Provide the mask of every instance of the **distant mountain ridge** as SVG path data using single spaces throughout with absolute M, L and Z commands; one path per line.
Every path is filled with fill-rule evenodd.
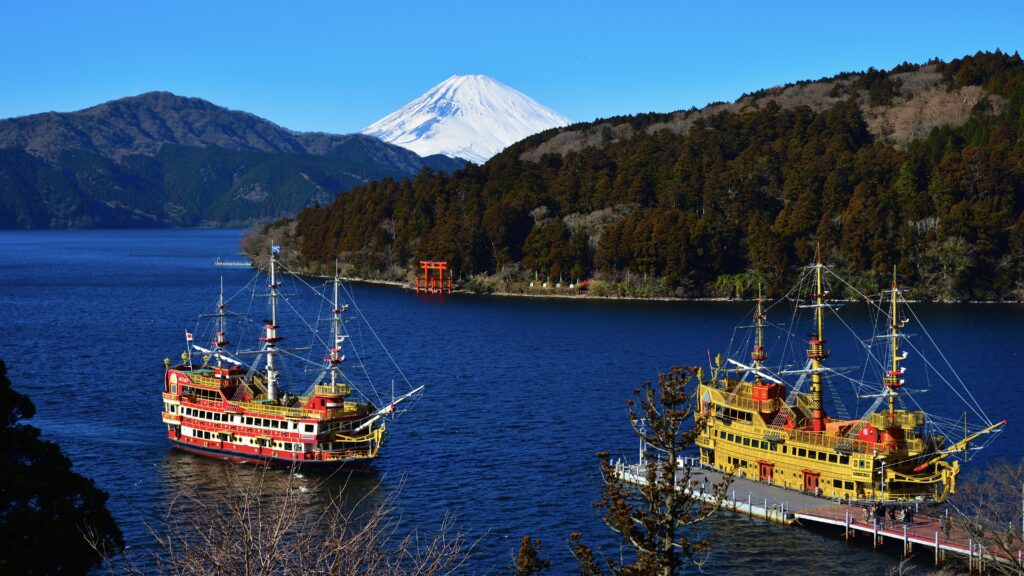
M 230 110 L 199 98 L 182 97 L 166 92 L 151 92 L 68 113 L 51 112 L 0 120 L 0 227 L 182 226 L 238 224 L 291 214 L 316 201 L 327 201 L 339 192 L 371 180 L 414 175 L 424 167 L 449 172 L 464 165 L 462 161 L 439 155 L 425 159 L 406 149 L 360 134 L 343 135 L 294 132 L 250 113 Z
M 422 155 L 439 154 L 466 159 L 478 163 L 484 162 L 508 146 L 526 137 L 551 128 L 569 125 L 569 119 L 542 105 L 528 96 L 485 75 L 453 75 L 405 106 L 366 128 L 363 133 L 412 150 Z

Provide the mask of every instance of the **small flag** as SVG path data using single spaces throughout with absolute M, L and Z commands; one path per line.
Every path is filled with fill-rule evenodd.
M 190 342 L 193 341 L 193 334 L 189 332 L 186 332 L 185 335 L 186 341 Z
M 272 253 L 280 253 L 281 249 L 280 245 L 272 245 L 271 250 Z

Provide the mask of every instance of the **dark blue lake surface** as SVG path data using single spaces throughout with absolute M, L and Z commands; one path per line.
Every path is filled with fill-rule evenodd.
M 405 528 L 434 529 L 449 511 L 479 544 L 470 566 L 472 573 L 506 573 L 522 534 L 540 537 L 558 575 L 574 568 L 565 540 L 570 531 L 584 531 L 589 542 L 612 552 L 616 543 L 591 505 L 599 496 L 595 451 L 606 449 L 633 459 L 636 449 L 623 404 L 634 387 L 673 364 L 707 364 L 707 352 L 725 349 L 736 325 L 746 321 L 750 304 L 541 300 L 470 297 L 424 298 L 401 289 L 354 285 L 354 297 L 413 385 L 426 384 L 426 393 L 390 430 L 384 453 L 371 472 L 349 487 L 357 492 L 379 480 L 386 491 L 403 484 L 399 500 Z M 214 258 L 233 259 L 241 232 L 230 230 L 0 232 L 0 307 L 3 319 L 0 350 L 16 388 L 30 395 L 39 410 L 32 423 L 64 448 L 79 470 L 111 493 L 110 506 L 133 546 L 149 541 L 143 520 L 162 511 L 172 486 L 179 482 L 217 484 L 228 465 L 171 451 L 160 418 L 163 359 L 181 354 L 183 332 L 196 326 L 196 317 L 213 302 L 221 275 L 230 294 L 253 276 L 248 269 L 215 269 Z M 992 418 L 1009 418 L 1006 432 L 976 462 L 1024 456 L 1018 415 L 1024 410 L 1019 381 L 1024 307 L 1013 305 L 920 306 L 915 309 Z M 722 513 L 704 527 L 716 544 L 707 571 L 714 574 L 774 573 L 815 574 L 824 564 L 837 574 L 881 574 L 896 558 L 847 544 L 833 535 L 771 525 Z M 964 410 L 935 387 L 921 402 L 953 416 Z

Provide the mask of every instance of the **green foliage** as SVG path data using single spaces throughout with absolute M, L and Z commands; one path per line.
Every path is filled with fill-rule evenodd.
M 892 77 L 891 72 L 877 70 L 873 68 L 870 68 L 852 84 L 855 89 L 863 89 L 868 91 L 868 101 L 871 106 L 882 106 L 891 104 L 894 99 L 900 95 L 900 91 L 901 81 Z
M 515 576 L 535 576 L 544 573 L 550 566 L 550 561 L 542 558 L 539 552 L 542 544 L 540 539 L 533 539 L 528 535 L 522 537 L 519 550 L 515 561 L 514 572 Z
M 1010 96 L 1012 92 L 1021 88 L 1021 73 L 1024 68 L 1024 60 L 1015 52 L 1012 56 L 1004 53 L 997 49 L 994 53 L 978 51 L 975 55 L 953 60 L 947 64 L 940 64 L 939 69 L 948 81 L 958 87 L 973 85 L 982 86 L 989 92 L 1003 96 Z
M 5 363 L 0 359 L 0 443 L 4 448 L 0 455 L 0 574 L 84 574 L 101 562 L 100 553 L 107 554 L 123 548 L 122 535 L 106 507 L 107 494 L 95 486 L 92 481 L 73 472 L 70 461 L 63 455 L 57 445 L 40 439 L 39 429 L 18 422 L 34 415 L 36 409 L 28 397 L 15 391 L 8 377 Z M 90 543 L 90 539 L 99 548 L 99 554 Z
M 373 179 L 405 176 L 405 171 L 353 152 L 352 158 L 334 151 L 326 155 L 243 151 L 165 144 L 155 156 L 133 155 L 116 162 L 91 151 L 73 150 L 62 152 L 56 167 L 23 151 L 12 149 L 0 150 L 0 228 L 132 227 L 155 226 L 213 226 L 236 225 L 294 214 L 310 204 L 330 201 L 339 192 Z
M 917 297 L 943 300 L 1016 298 L 1024 292 L 1022 253 L 1013 240 L 1024 210 L 1024 68 L 1019 57 L 996 53 L 964 58 L 943 66 L 943 74 L 1001 91 L 975 109 L 965 126 L 938 128 L 903 150 L 874 140 L 856 103 L 845 99 L 817 113 L 807 106 L 784 109 L 770 101 L 755 111 L 719 114 L 695 119 L 687 133 L 642 131 L 668 115 L 645 114 L 618 119 L 638 128 L 632 136 L 530 162 L 519 156 L 554 135 L 552 131 L 521 141 L 482 166 L 471 166 L 450 175 L 425 172 L 410 180 L 377 182 L 358 187 L 319 209 L 308 209 L 299 216 L 297 234 L 305 257 L 326 264 L 339 257 L 371 273 L 388 269 L 390 261 L 411 270 L 418 259 L 447 259 L 460 275 L 490 274 L 517 267 L 522 278 L 597 278 L 605 282 L 602 292 L 624 296 L 735 296 L 737 278 L 741 294 L 751 296 L 750 277 L 763 280 L 766 296 L 776 296 L 791 283 L 796 268 L 811 261 L 816 243 L 821 245 L 823 258 L 867 291 L 876 290 L 897 264 L 904 285 L 919 287 Z M 868 70 L 855 81 L 881 103 L 894 99 L 900 87 L 890 72 Z M 395 234 L 381 231 L 388 222 Z
M 602 518 L 606 525 L 621 538 L 621 543 L 629 554 L 606 557 L 603 568 L 578 532 L 570 534 L 569 541 L 582 576 L 603 576 L 606 572 L 614 576 L 671 576 L 691 567 L 699 568 L 706 562 L 710 541 L 684 528 L 700 524 L 720 508 L 733 478 L 728 474 L 705 493 L 706 500 L 696 495 L 692 468 L 682 460 L 685 451 L 692 448 L 707 424 L 707 414 L 694 412 L 693 394 L 686 389 L 691 380 L 700 381 L 700 370 L 692 367 L 674 367 L 667 373 L 660 374 L 657 384 L 649 382 L 634 390 L 634 400 L 627 401 L 631 425 L 648 454 L 647 461 L 638 464 L 635 473 L 645 480 L 634 485 L 627 483 L 607 452 L 600 452 L 602 479 L 602 499 L 594 505 L 603 511 Z M 692 490 L 679 490 L 680 485 Z

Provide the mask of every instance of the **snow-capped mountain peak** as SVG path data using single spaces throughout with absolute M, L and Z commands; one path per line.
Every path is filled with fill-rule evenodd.
M 485 75 L 453 75 L 405 106 L 366 128 L 362 132 L 411 150 L 422 156 L 426 156 L 438 153 L 482 163 L 509 145 L 535 133 L 551 128 L 570 124 L 569 119 L 540 104 L 528 96 Z

